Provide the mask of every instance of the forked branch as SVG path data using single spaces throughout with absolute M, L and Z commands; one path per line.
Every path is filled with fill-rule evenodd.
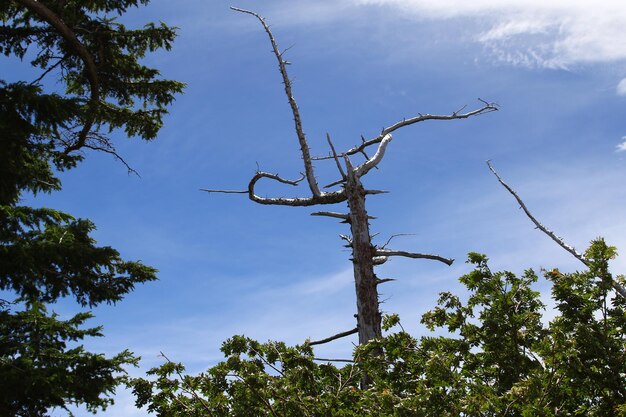
M 573 247 L 565 243 L 564 240 L 537 220 L 528 209 L 523 201 L 515 191 L 506 183 L 502 179 L 495 170 L 488 159 L 486 162 L 489 168 L 503 187 L 513 195 L 528 218 L 534 223 L 536 227 L 548 236 L 560 246 L 588 267 L 590 266 L 590 262 L 584 255 L 580 253 Z M 626 298 L 626 289 L 613 279 L 612 284 L 613 288 L 623 297 Z
M 274 54 L 278 62 L 280 73 L 282 77 L 284 85 L 284 89 L 288 99 L 294 119 L 296 133 L 298 138 L 305 169 L 305 175 L 311 191 L 314 197 L 320 197 L 321 195 L 314 172 L 314 168 L 311 160 L 310 151 L 302 125 L 302 122 L 298 106 L 293 96 L 291 83 L 286 68 L 287 63 L 283 58 L 283 52 L 280 51 L 273 35 L 269 27 L 262 16 L 256 13 L 251 11 L 234 7 L 231 7 L 232 10 L 251 15 L 257 18 L 262 25 L 270 40 Z
M 499 110 L 497 104 L 487 102 L 483 100 L 479 99 L 483 104 L 483 106 L 470 112 L 462 113 L 457 112 L 447 115 L 440 115 L 422 114 L 408 119 L 404 119 L 388 127 L 382 129 L 381 133 L 374 138 L 367 140 L 363 140 L 361 144 L 350 149 L 338 156 L 347 156 L 360 153 L 364 153 L 365 149 L 376 144 L 382 143 L 386 136 L 401 128 L 421 122 L 429 120 L 452 120 L 463 119 L 488 113 Z M 315 160 L 324 160 L 333 158 L 333 155 L 313 158 Z M 373 159 L 373 157 L 367 159 Z
M 378 165 L 384 156 L 387 145 L 391 142 L 392 138 L 392 134 L 386 134 L 382 139 L 377 149 L 376 153 L 362 164 L 355 169 L 355 174 L 359 177 L 361 177 L 368 173 L 370 170 Z

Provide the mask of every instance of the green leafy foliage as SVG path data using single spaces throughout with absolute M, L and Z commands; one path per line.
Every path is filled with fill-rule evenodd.
M 84 158 L 83 149 L 104 151 L 120 158 L 107 134 L 118 128 L 128 135 L 153 140 L 162 124 L 162 118 L 175 95 L 182 90 L 183 84 L 161 78 L 158 70 L 139 63 L 147 53 L 171 47 L 176 31 L 164 24 L 148 24 L 138 29 L 129 29 L 116 21 L 115 16 L 148 1 L 101 0 L 95 1 L 23 1 L 0 3 L 0 52 L 7 56 L 29 61 L 41 74 L 36 80 L 9 83 L 0 79 L 0 282 L 1 298 L 0 303 L 0 416 L 46 416 L 51 408 L 82 405 L 94 413 L 112 403 L 110 395 L 124 379 L 124 365 L 133 365 L 138 360 L 127 350 L 111 357 L 86 351 L 81 344 L 84 338 L 102 336 L 101 329 L 83 327 L 92 314 L 84 312 L 66 320 L 48 311 L 47 304 L 64 299 L 74 299 L 80 307 L 88 307 L 119 301 L 138 284 L 156 279 L 156 270 L 139 262 L 124 260 L 114 248 L 99 245 L 90 235 L 95 228 L 93 223 L 50 208 L 35 208 L 21 205 L 23 194 L 48 193 L 62 189 L 57 172 L 74 168 Z M 51 83 L 58 92 L 45 92 L 47 78 L 53 78 Z
M 159 416 L 404 416 L 626 416 L 626 366 L 625 335 L 626 306 L 623 299 L 611 292 L 608 260 L 615 256 L 615 250 L 599 239 L 592 243 L 587 255 L 592 261 L 590 270 L 566 274 L 549 270 L 545 275 L 553 284 L 552 296 L 558 313 L 548 324 L 541 321 L 546 310 L 533 286 L 539 278 L 529 269 L 519 277 L 509 272 L 491 272 L 486 256 L 472 253 L 468 257 L 475 270 L 459 279 L 470 292 L 466 301 L 450 293 L 442 293 L 437 306 L 423 316 L 422 323 L 437 333 L 415 338 L 403 330 L 388 333 L 384 338 L 356 347 L 352 363 L 342 367 L 317 361 L 309 345 L 290 347 L 274 342 L 261 343 L 238 335 L 221 346 L 226 359 L 202 374 L 195 376 L 185 375 L 183 366 L 169 361 L 150 371 L 148 377 L 131 380 L 138 404 Z M 386 330 L 401 324 L 398 315 L 389 315 L 383 321 Z M 360 380 L 365 374 L 372 381 L 366 389 L 360 389 Z

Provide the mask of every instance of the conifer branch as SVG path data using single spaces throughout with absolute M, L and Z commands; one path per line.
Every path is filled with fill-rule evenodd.
M 83 127 L 78 135 L 78 140 L 65 149 L 65 154 L 68 154 L 83 147 L 96 117 L 96 110 L 99 104 L 100 98 L 100 92 L 97 67 L 91 55 L 84 45 L 80 42 L 71 28 L 67 26 L 63 20 L 41 2 L 34 0 L 16 0 L 18 2 L 40 18 L 49 24 L 63 37 L 75 54 L 82 60 L 85 65 L 86 75 L 90 85 L 90 91 L 89 110 L 88 115 Z

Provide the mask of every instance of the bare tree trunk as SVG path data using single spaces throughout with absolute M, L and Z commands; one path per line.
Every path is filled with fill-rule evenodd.
M 345 187 L 348 205 L 350 210 L 349 217 L 352 235 L 352 255 L 357 301 L 357 323 L 360 345 L 364 344 L 371 340 L 382 336 L 381 325 L 381 316 L 378 306 L 377 280 L 374 271 L 374 264 L 375 248 L 372 244 L 369 232 L 368 216 L 365 206 L 365 190 L 359 178 L 353 170 L 349 170 Z
M 418 259 L 427 259 L 440 261 L 448 265 L 452 264 L 453 260 L 430 254 L 393 250 L 385 248 L 393 236 L 381 247 L 374 246 L 369 231 L 368 216 L 365 206 L 365 195 L 384 193 L 380 190 L 365 190 L 360 179 L 382 161 L 387 147 L 392 139 L 392 133 L 404 127 L 430 120 L 457 120 L 488 113 L 497 110 L 497 105 L 478 99 L 484 104 L 480 108 L 464 113 L 465 106 L 449 115 L 436 115 L 419 113 L 415 117 L 405 118 L 382 130 L 376 137 L 367 140 L 362 136 L 362 143 L 342 153 L 337 153 L 328 133 L 327 140 L 332 153 L 328 156 L 312 157 L 303 128 L 299 110 L 293 95 L 291 83 L 287 71 L 287 63 L 283 56 L 286 50 L 281 52 L 268 25 L 260 15 L 252 11 L 231 7 L 235 11 L 251 15 L 258 19 L 268 36 L 277 61 L 294 120 L 304 166 L 304 171 L 300 179 L 290 180 L 273 173 L 258 171 L 249 182 L 247 190 L 202 189 L 207 192 L 248 194 L 249 199 L 257 203 L 266 205 L 307 206 L 329 205 L 347 201 L 349 208 L 349 214 L 326 211 L 320 211 L 311 214 L 341 219 L 351 225 L 352 237 L 340 235 L 351 246 L 357 304 L 357 328 L 342 332 L 318 341 L 308 341 L 310 346 L 329 342 L 358 332 L 360 346 L 374 339 L 382 338 L 382 334 L 377 285 L 392 279 L 378 280 L 374 272 L 374 266 L 384 263 L 389 257 L 396 256 Z M 255 194 L 256 183 L 263 179 L 275 181 L 287 185 L 296 186 L 306 179 L 312 194 L 307 197 L 265 197 Z M 321 191 L 317 183 L 313 161 L 335 160 L 341 179 L 325 186 L 326 190 L 341 185 L 341 189 L 333 191 Z M 355 168 L 351 163 L 350 156 L 361 154 L 367 159 Z M 372 381 L 365 374 L 360 384 L 365 389 Z M 375 153 L 371 158 L 365 153 L 372 146 L 377 146 Z M 345 162 L 346 173 L 340 161 L 342 157 Z M 374 351 L 374 355 L 381 353 Z

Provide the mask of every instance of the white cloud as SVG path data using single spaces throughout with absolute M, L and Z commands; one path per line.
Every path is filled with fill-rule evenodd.
M 600 62 L 613 62 L 626 59 L 626 43 L 617 41 L 626 37 L 626 7 L 622 0 L 608 0 L 592 3 L 580 0 L 510 0 L 505 2 L 497 0 L 480 0 L 469 2 L 458 0 L 440 0 L 435 2 L 424 0 L 351 0 L 354 4 L 397 8 L 404 15 L 419 19 L 432 19 L 471 18 L 488 27 L 475 34 L 475 39 L 489 48 L 499 60 L 518 65 L 554 68 L 566 68 L 580 64 Z
M 622 138 L 622 142 L 616 146 L 616 152 L 621 152 L 626 151 L 626 136 L 623 136 Z
M 616 93 L 621 96 L 626 96 L 626 78 L 623 78 L 618 84 L 616 88 Z

